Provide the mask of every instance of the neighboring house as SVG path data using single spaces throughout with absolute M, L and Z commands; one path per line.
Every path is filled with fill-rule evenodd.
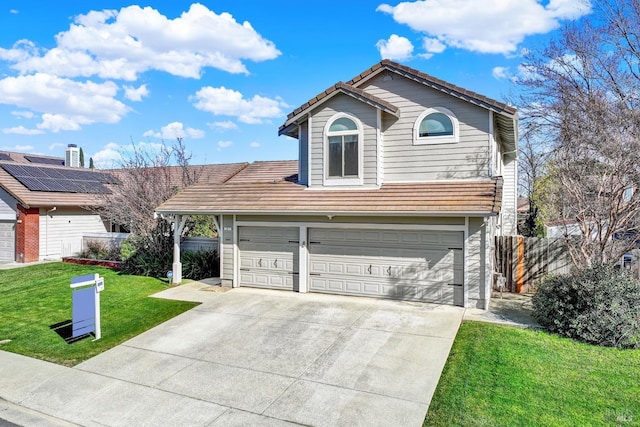
M 68 167 L 64 166 L 65 158 L 2 152 L 0 156 L 0 261 L 29 262 L 71 255 L 80 250 L 83 232 L 106 232 L 104 221 L 91 209 L 99 206 L 103 195 L 109 193 L 108 186 L 114 182 L 113 178 L 108 174 L 86 169 Z
M 81 251 L 83 235 L 99 235 L 112 231 L 112 225 L 102 219 L 98 212 L 110 192 L 110 186 L 118 184 L 115 171 L 104 171 L 64 166 L 65 158 L 17 153 L 0 152 L 0 261 L 30 262 L 47 259 L 55 259 L 76 254 Z M 201 182 L 212 184 L 222 183 L 246 167 L 248 163 L 191 166 L 189 172 Z M 181 186 L 182 169 L 173 167 L 168 170 L 177 187 Z
M 337 83 L 291 112 L 278 133 L 298 140 L 299 162 L 255 162 L 222 185 L 197 184 L 184 190 L 156 209 L 159 214 L 174 215 L 178 228 L 186 215 L 205 214 L 214 216 L 220 229 L 221 278 L 224 284 L 327 293 L 427 301 L 470 307 L 488 308 L 492 284 L 494 235 L 516 233 L 516 188 L 517 112 L 515 108 L 385 59 L 346 83 Z M 181 280 L 179 249 L 174 250 L 174 280 Z

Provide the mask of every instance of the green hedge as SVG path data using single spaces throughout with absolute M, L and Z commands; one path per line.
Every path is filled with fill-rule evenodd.
M 532 301 L 534 310 L 533 315 L 536 321 L 551 332 L 591 344 L 621 348 L 640 348 L 640 283 L 625 272 L 608 266 L 601 266 L 583 270 L 569 275 L 551 277 L 542 282 Z

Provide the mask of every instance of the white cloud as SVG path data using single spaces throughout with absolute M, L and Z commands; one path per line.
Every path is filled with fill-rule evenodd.
M 194 95 L 189 98 L 196 108 L 203 111 L 209 112 L 215 115 L 220 115 L 237 117 L 240 122 L 252 124 L 256 124 L 263 123 L 265 119 L 281 117 L 283 114 L 282 108 L 288 107 L 281 99 L 270 99 L 259 95 L 255 95 L 250 99 L 245 99 L 242 93 L 234 90 L 223 87 L 216 88 L 208 86 L 202 88 Z
M 552 15 L 560 19 L 577 19 L 591 12 L 591 4 L 589 0 L 580 1 L 572 0 L 549 0 L 548 4 L 546 8 Z
M 58 149 L 59 148 L 65 147 L 65 144 L 61 143 L 54 143 L 49 145 L 49 151 L 53 151 Z
M 139 152 L 149 153 L 149 158 L 153 158 L 155 152 L 157 155 L 167 148 L 166 146 L 161 143 L 147 142 L 142 141 L 135 144 L 135 148 L 133 144 L 121 145 L 112 142 L 107 144 L 103 149 L 97 152 L 92 156 L 95 166 L 99 168 L 114 168 L 121 167 L 124 160 L 128 158 L 134 152 L 134 148 Z
M 98 168 L 115 168 L 119 166 L 123 160 L 122 149 L 120 145 L 113 143 L 109 143 L 101 150 L 95 153 L 92 157 L 94 161 L 94 165 Z
M 432 38 L 426 37 L 423 40 L 423 46 L 426 51 L 430 53 L 441 53 L 446 49 L 446 45 L 436 38 Z
M 376 44 L 382 58 L 401 61 L 410 59 L 414 48 L 412 44 L 407 38 L 392 34 L 388 40 L 379 40 Z
M 124 85 L 123 88 L 125 92 L 125 98 L 132 101 L 138 101 L 136 102 L 142 101 L 142 98 L 148 96 L 150 92 L 149 91 L 146 84 L 144 84 L 136 88 L 132 86 L 128 86 Z
M 34 147 L 30 145 L 16 145 L 12 147 L 10 146 L 4 146 L 0 148 L 5 151 L 26 152 L 30 152 L 34 150 Z
M 251 142 L 250 145 L 251 148 L 257 148 L 261 147 L 261 144 L 258 142 Z
M 44 131 L 37 129 L 30 129 L 26 128 L 23 126 L 19 126 L 10 128 L 5 128 L 1 131 L 5 134 L 11 134 L 32 135 L 42 134 L 45 132 Z
M 503 67 L 497 66 L 492 69 L 492 76 L 496 79 L 505 79 L 509 78 L 509 68 L 507 67 Z
M 117 85 L 112 82 L 96 83 L 90 81 L 79 82 L 42 73 L 32 75 L 9 77 L 0 80 L 0 104 L 9 104 L 37 112 L 42 113 L 42 121 L 37 127 L 42 130 L 49 130 L 55 132 L 62 130 L 77 130 L 83 125 L 97 122 L 106 123 L 117 123 L 130 110 L 126 105 L 115 99 L 118 91 Z
M 221 148 L 225 148 L 229 147 L 234 144 L 233 143 L 232 141 L 220 141 L 216 144 Z
M 11 114 L 17 117 L 21 118 L 30 119 L 34 117 L 34 113 L 29 111 L 12 111 Z
M 170 19 L 151 7 L 130 6 L 117 10 L 92 11 L 84 15 L 76 16 L 70 28 L 56 35 L 56 47 L 38 52 L 33 45 L 16 45 L 10 50 L 0 49 L 0 58 L 14 62 L 13 68 L 23 73 L 45 72 L 67 77 L 80 77 L 97 76 L 106 79 L 136 80 L 139 74 L 148 70 L 158 70 L 182 77 L 199 78 L 204 67 L 211 67 L 233 73 L 248 73 L 244 61 L 261 61 L 273 59 L 280 55 L 273 42 L 265 39 L 247 22 L 238 22 L 228 13 L 217 14 L 201 4 L 195 3 L 178 17 Z
M 212 129 L 227 130 L 229 130 L 238 129 L 238 125 L 235 122 L 231 121 L 216 121 L 218 122 L 208 123 L 208 124 Z
M 11 9 L 10 12 L 12 14 L 19 14 L 19 11 L 16 9 Z
M 591 7 L 588 1 L 584 3 L 573 0 L 550 0 L 546 6 L 538 0 L 422 0 L 413 2 L 406 1 L 393 6 L 382 4 L 375 10 L 392 15 L 396 22 L 407 25 L 412 29 L 435 37 L 446 46 L 484 53 L 497 53 L 508 54 L 514 52 L 526 36 L 537 34 L 544 34 L 559 27 L 560 21 L 575 19 L 590 13 Z
M 152 137 L 173 140 L 177 138 L 189 138 L 196 139 L 204 137 L 204 131 L 198 129 L 190 128 L 185 128 L 182 122 L 173 122 L 162 127 L 160 131 L 158 132 L 151 130 L 145 132 L 142 136 L 148 137 Z

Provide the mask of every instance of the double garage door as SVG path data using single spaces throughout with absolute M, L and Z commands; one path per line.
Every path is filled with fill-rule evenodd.
M 379 297 L 434 302 L 458 305 L 463 305 L 463 232 L 433 231 L 311 228 L 308 231 L 308 289 L 312 292 Z M 299 229 L 295 227 L 289 228 L 263 227 L 239 227 L 240 286 L 253 286 L 297 290 L 299 281 Z

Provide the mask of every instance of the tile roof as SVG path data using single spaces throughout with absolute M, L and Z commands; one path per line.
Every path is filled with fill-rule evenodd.
M 380 189 L 369 189 L 315 190 L 284 180 L 269 182 L 231 182 L 218 186 L 198 184 L 185 189 L 156 209 L 159 213 L 178 214 L 201 214 L 237 213 L 286 214 L 361 215 L 365 214 L 442 215 L 485 215 L 498 213 L 501 207 L 502 191 L 502 180 L 499 178 L 490 180 L 384 184 Z
M 298 160 L 284 160 L 282 161 L 258 161 L 252 163 L 228 180 L 227 182 L 232 183 L 265 182 L 282 181 L 297 181 L 298 167 Z
M 100 206 L 103 195 L 96 194 L 76 193 L 51 192 L 43 191 L 31 191 L 3 169 L 0 167 L 0 188 L 3 189 L 24 206 L 29 207 L 52 206 Z M 62 169 L 63 167 L 50 166 L 44 165 L 38 165 L 38 167 L 46 168 L 46 167 Z M 10 161 L 2 163 L 9 163 Z
M 391 103 L 369 94 L 358 87 L 367 80 L 385 70 L 398 74 L 440 91 L 504 115 L 513 116 L 517 115 L 517 108 L 447 82 L 417 70 L 387 59 L 386 58 L 345 83 L 339 82 L 309 100 L 288 114 L 287 119 L 279 128 L 279 135 L 285 134 L 296 121 L 299 116 L 315 105 L 323 102 L 338 90 L 354 97 L 360 97 L 364 101 L 393 114 L 397 115 L 399 109 Z
M 39 155 L 35 155 L 23 153 L 4 151 L 0 151 L 0 160 L 4 160 L 9 161 L 16 163 L 23 164 L 29 164 L 39 166 L 42 164 L 30 162 L 27 157 L 34 157 L 46 159 L 60 162 L 63 166 L 65 160 L 63 157 L 53 156 Z
M 240 172 L 250 164 L 246 162 L 241 163 L 216 164 L 198 165 L 189 165 L 186 170 L 182 167 L 178 166 L 168 166 L 163 169 L 167 176 L 167 181 L 172 185 L 178 188 L 183 188 L 183 173 L 189 173 L 187 181 L 208 183 L 213 184 L 222 184 Z M 109 172 L 119 179 L 122 180 L 126 179 L 126 169 L 110 169 Z
M 102 205 L 105 200 L 105 195 L 78 193 L 70 193 L 39 191 L 31 191 L 0 167 L 0 187 L 6 191 L 21 204 L 30 207 L 53 206 L 77 206 L 94 207 Z M 198 182 L 214 185 L 219 185 L 225 182 L 241 171 L 250 164 L 243 163 L 199 165 L 189 166 L 189 173 L 198 178 Z M 182 167 L 168 167 L 169 181 L 178 187 L 182 187 Z M 10 164 L 21 163 L 19 164 L 30 163 L 19 153 L 10 153 L 12 160 L 0 162 Z M 95 169 L 95 173 L 108 173 L 120 180 L 125 179 L 125 174 L 120 170 L 103 170 Z M 66 169 L 66 167 L 38 164 L 37 167 L 46 167 L 62 169 Z

